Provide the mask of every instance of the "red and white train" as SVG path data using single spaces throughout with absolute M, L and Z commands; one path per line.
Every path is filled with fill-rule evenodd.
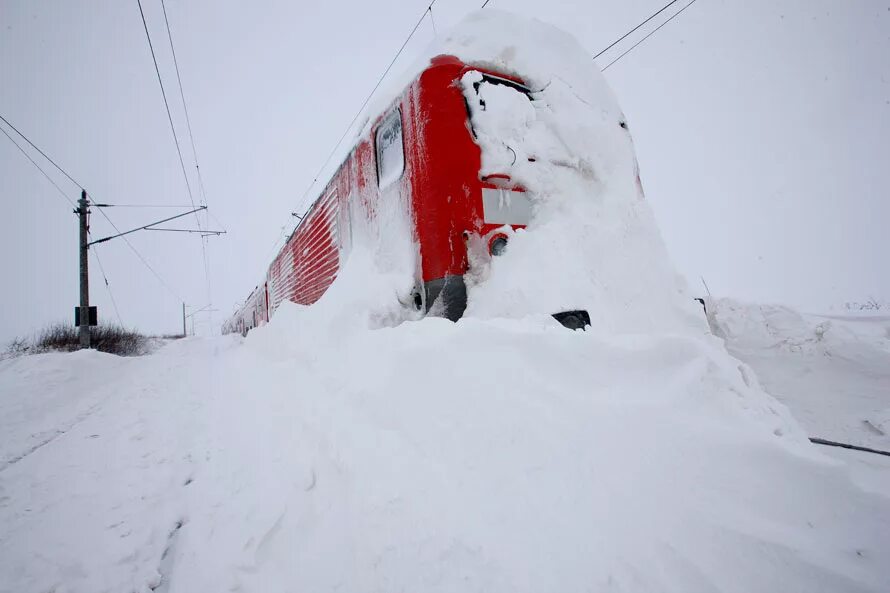
M 416 283 L 410 304 L 420 312 L 438 314 L 454 321 L 461 317 L 467 305 L 467 294 L 464 276 L 468 269 L 467 243 L 473 236 L 485 239 L 492 255 L 499 255 L 506 246 L 505 224 L 515 229 L 528 225 L 532 207 L 523 189 L 505 174 L 480 177 L 481 149 L 474 140 L 475 134 L 460 78 L 469 71 L 480 72 L 485 82 L 508 86 L 527 95 L 529 91 L 520 79 L 465 64 L 453 56 L 439 56 L 379 115 L 344 160 L 268 268 L 265 278 L 251 293 L 239 310 L 223 326 L 223 332 L 246 332 L 267 322 L 281 301 L 288 300 L 308 306 L 316 302 L 334 282 L 350 246 L 352 226 L 358 216 L 373 218 L 386 202 L 405 197 L 416 254 Z M 578 328 L 590 322 L 585 311 L 554 315 L 565 325 Z M 511 192 L 507 201 L 503 192 Z

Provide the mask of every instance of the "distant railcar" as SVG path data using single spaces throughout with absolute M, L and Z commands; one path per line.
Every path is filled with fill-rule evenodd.
M 467 243 L 471 238 L 485 241 L 492 256 L 502 253 L 508 240 L 505 227 L 522 228 L 528 223 L 532 208 L 523 188 L 504 174 L 480 177 L 481 150 L 473 138 L 475 134 L 461 83 L 463 74 L 477 70 L 488 83 L 508 86 L 527 95 L 529 91 L 521 79 L 466 64 L 453 56 L 439 56 L 379 115 L 344 160 L 268 268 L 263 282 L 255 287 L 238 311 L 223 325 L 223 332 L 246 332 L 265 323 L 284 299 L 308 306 L 316 302 L 333 283 L 351 245 L 352 227 L 357 216 L 372 218 L 390 202 L 404 201 L 416 256 L 416 284 L 408 305 L 423 313 L 432 312 L 452 320 L 460 319 L 468 303 L 464 275 L 468 269 Z

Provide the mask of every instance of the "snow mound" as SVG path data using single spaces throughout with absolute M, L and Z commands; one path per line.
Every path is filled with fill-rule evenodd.
M 890 499 L 855 488 L 842 465 L 830 462 L 807 443 L 783 408 L 750 385 L 718 343 L 685 336 L 608 336 L 568 331 L 542 318 L 450 321 L 434 318 L 376 330 L 360 325 L 326 336 L 306 327 L 307 310 L 290 304 L 270 324 L 249 335 L 174 342 L 154 355 L 118 364 L 109 356 L 97 360 L 94 408 L 51 441 L 0 472 L 0 591 L 167 591 L 529 591 L 601 589 L 615 591 L 887 591 L 890 579 L 886 534 L 890 531 Z M 69 355 L 17 360 L 0 369 L 0 397 L 36 407 L 58 368 L 75 386 L 82 361 Z M 17 382 L 25 363 L 33 374 L 28 382 Z
M 805 315 L 785 306 L 747 304 L 728 299 L 716 299 L 708 302 L 709 320 L 715 334 L 725 340 L 730 353 L 758 369 L 758 374 L 766 390 L 797 411 L 797 417 L 813 436 L 886 450 L 890 449 L 890 318 L 877 316 L 833 316 Z
M 468 72 L 462 82 L 483 158 L 481 175 L 507 173 L 527 190 L 535 209 L 527 230 L 512 233 L 505 255 L 490 259 L 490 266 L 469 289 L 468 317 L 513 317 L 585 308 L 590 314 L 594 332 L 637 332 L 664 331 L 702 333 L 705 325 L 682 280 L 674 273 L 649 206 L 643 198 L 629 126 L 605 80 L 583 48 L 572 37 L 538 21 L 522 19 L 496 10 L 474 14 L 444 40 L 444 50 L 455 54 L 467 63 L 522 77 L 533 91 L 529 97 L 507 86 L 484 83 L 479 72 Z

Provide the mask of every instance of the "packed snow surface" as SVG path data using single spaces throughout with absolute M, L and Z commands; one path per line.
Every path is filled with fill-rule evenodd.
M 403 269 L 384 269 L 360 236 L 332 289 L 311 308 L 284 303 L 269 324 L 247 335 L 175 341 L 151 356 L 125 360 L 92 352 L 35 355 L 0 363 L 0 592 L 383 591 L 702 591 L 890 591 L 890 498 L 854 479 L 850 465 L 814 447 L 786 407 L 763 390 L 754 369 L 732 357 L 674 273 L 638 184 L 631 141 L 611 94 L 575 40 L 542 24 L 492 12 L 472 16 L 445 41 L 464 60 L 522 75 L 534 91 L 533 106 L 510 137 L 514 152 L 535 156 L 511 170 L 535 199 L 534 219 L 471 288 L 468 314 L 457 324 L 434 316 L 409 322 L 400 302 Z M 568 331 L 548 314 L 568 306 L 584 306 L 593 318 L 589 331 Z
M 791 408 L 796 418 L 811 436 L 890 452 L 890 316 L 872 315 L 805 315 L 784 306 L 744 304 L 726 298 L 708 302 L 709 320 L 715 334 L 725 339 L 729 352 L 755 369 L 764 389 Z M 828 448 L 825 453 L 851 462 L 855 480 L 864 487 L 879 492 L 890 493 L 890 457 Z
M 176 341 L 149 357 L 123 360 L 93 352 L 25 357 L 0 363 L 0 397 L 4 456 L 0 479 L 0 591 L 23 592 L 179 591 L 525 591 L 598 589 L 620 591 L 886 591 L 890 585 L 890 498 L 854 485 L 846 467 L 807 443 L 782 406 L 751 385 L 717 342 L 672 335 L 609 336 L 565 330 L 547 319 L 447 321 L 433 318 L 384 329 L 324 327 L 311 311 L 287 303 L 271 323 L 247 336 Z M 62 395 L 71 403 L 65 410 L 55 405 Z

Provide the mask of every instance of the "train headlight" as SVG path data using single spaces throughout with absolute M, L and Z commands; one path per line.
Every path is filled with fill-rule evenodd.
M 507 237 L 503 235 L 498 235 L 492 239 L 489 245 L 490 254 L 493 256 L 498 256 L 502 255 L 505 251 L 508 243 Z

